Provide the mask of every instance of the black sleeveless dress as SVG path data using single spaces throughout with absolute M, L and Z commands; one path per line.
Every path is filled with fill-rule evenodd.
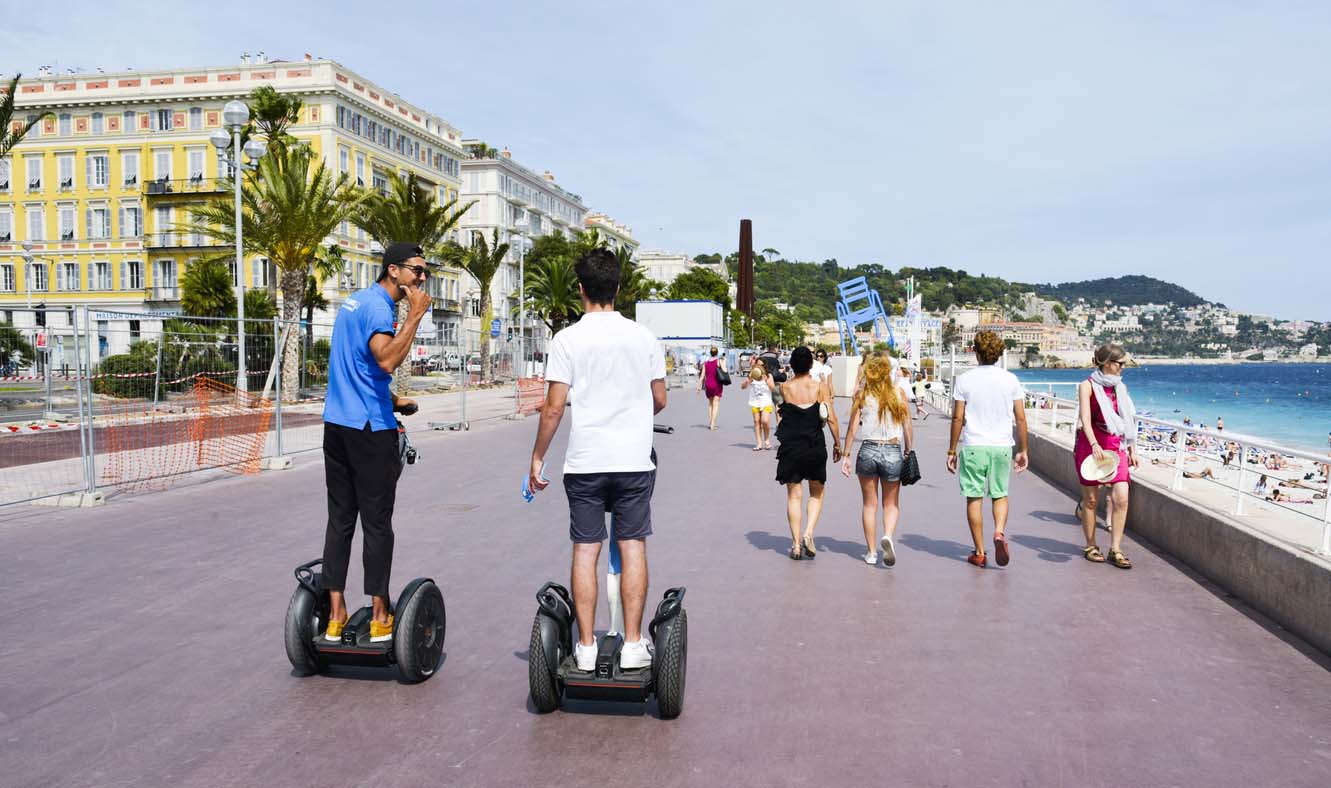
M 780 405 L 781 420 L 775 433 L 780 445 L 777 452 L 776 481 L 783 485 L 808 481 L 826 482 L 826 468 L 828 457 L 818 402 L 802 407 L 786 402 Z

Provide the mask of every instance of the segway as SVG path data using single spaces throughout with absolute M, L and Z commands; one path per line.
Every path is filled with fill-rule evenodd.
M 373 643 L 370 638 L 372 607 L 367 604 L 349 616 L 339 641 L 334 642 L 324 639 L 331 606 L 329 591 L 322 587 L 321 574 L 314 570 L 323 560 L 317 559 L 296 567 L 295 574 L 298 586 L 291 598 L 286 615 L 284 638 L 287 655 L 294 669 L 305 675 L 321 672 L 331 665 L 382 667 L 396 665 L 402 677 L 409 682 L 420 682 L 434 674 L 441 656 L 446 630 L 446 612 L 442 593 L 432 578 L 417 578 L 408 583 L 396 600 L 392 639 Z M 402 466 L 415 463 L 419 455 L 408 439 L 402 423 L 398 421 L 399 447 Z
M 611 542 L 607 585 L 612 629 L 599 639 L 596 666 L 591 672 L 579 670 L 573 655 L 573 632 L 575 619 L 571 594 L 565 587 L 552 581 L 545 583 L 537 593 L 538 610 L 533 623 L 528 658 L 530 696 L 537 710 L 544 714 L 558 708 L 564 698 L 576 699 L 643 703 L 655 695 L 661 717 L 674 719 L 682 713 L 687 663 L 687 616 L 682 604 L 685 588 L 672 588 L 666 591 L 647 630 L 655 649 L 652 665 L 642 668 L 624 669 L 618 662 L 624 644 L 622 604 L 619 593 L 619 554 L 612 521 L 609 536 Z M 673 428 L 657 424 L 655 432 L 672 433 Z

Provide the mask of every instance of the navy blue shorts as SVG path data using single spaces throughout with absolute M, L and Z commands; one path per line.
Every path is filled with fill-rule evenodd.
M 608 511 L 614 519 L 617 540 L 644 539 L 652 533 L 650 505 L 656 472 L 652 471 L 614 472 L 587 474 L 565 474 L 563 479 L 570 511 L 570 538 L 575 543 L 600 543 L 608 537 L 605 516 Z

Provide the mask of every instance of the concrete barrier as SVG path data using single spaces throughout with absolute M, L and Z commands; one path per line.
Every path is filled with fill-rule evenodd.
M 1199 506 L 1150 481 L 1133 480 L 1127 527 L 1323 652 L 1331 655 L 1331 564 L 1247 527 L 1240 519 Z M 1080 484 L 1073 465 L 1071 448 L 1049 436 L 1032 433 L 1028 436 L 1031 468 L 1056 486 L 1080 497 Z

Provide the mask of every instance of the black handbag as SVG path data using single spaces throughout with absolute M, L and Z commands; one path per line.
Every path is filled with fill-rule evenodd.
M 917 482 L 922 478 L 917 457 L 915 451 L 911 450 L 904 458 L 900 476 L 900 483 L 903 485 L 911 485 Z
M 718 382 L 721 386 L 729 386 L 732 382 L 730 374 L 718 365 L 716 368 L 716 374 Z

